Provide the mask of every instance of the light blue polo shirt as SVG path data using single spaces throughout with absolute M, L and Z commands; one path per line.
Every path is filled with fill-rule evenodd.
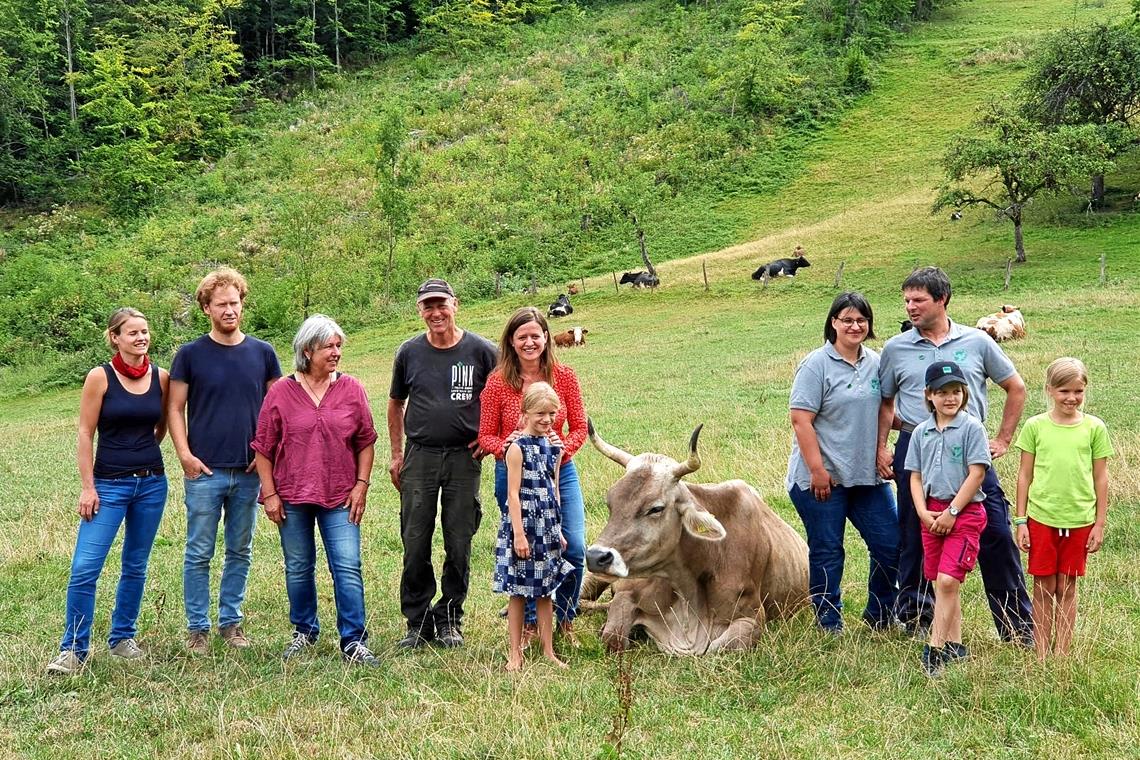
M 953 420 L 940 431 L 936 427 L 934 415 L 928 412 L 927 418 L 916 426 L 912 434 L 903 469 L 921 473 L 922 483 L 928 498 L 932 497 L 944 501 L 950 501 L 955 497 L 968 475 L 968 467 L 972 464 L 982 464 L 988 469 L 991 465 L 987 433 L 980 421 L 969 413 L 960 411 Z M 969 502 L 982 502 L 986 496 L 980 488 Z
M 930 363 L 954 361 L 962 370 L 969 392 L 968 411 L 980 421 L 985 422 L 988 409 L 986 379 L 990 379 L 999 384 L 1017 373 L 1014 365 L 990 336 L 978 329 L 958 324 L 950 320 L 950 330 L 945 340 L 937 347 L 913 328 L 887 340 L 882 351 L 879 368 L 882 397 L 895 398 L 897 415 L 907 424 L 916 425 L 931 415 L 925 404 L 925 372 Z
M 830 342 L 807 355 L 797 368 L 790 395 L 789 408 L 816 413 L 813 423 L 825 467 L 837 483 L 844 486 L 876 485 L 882 482 L 877 473 L 876 454 L 878 416 L 880 404 L 879 355 L 874 351 L 861 345 L 859 359 L 852 365 L 839 354 Z M 790 490 L 794 483 L 806 491 L 810 488 L 811 477 L 794 434 L 785 487 Z

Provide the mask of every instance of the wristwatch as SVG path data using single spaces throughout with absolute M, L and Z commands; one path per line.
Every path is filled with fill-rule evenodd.
M 950 505 L 947 510 L 951 516 L 956 517 L 960 515 L 961 511 L 960 509 L 952 505 Z

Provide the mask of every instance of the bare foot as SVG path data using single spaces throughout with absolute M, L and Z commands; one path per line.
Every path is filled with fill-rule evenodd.
M 553 650 L 551 650 L 544 653 L 547 660 L 551 662 L 561 669 L 568 669 L 569 665 L 560 659 Z
M 506 667 L 507 672 L 520 672 L 523 667 L 523 662 L 521 657 L 517 658 L 512 657 L 508 659 Z

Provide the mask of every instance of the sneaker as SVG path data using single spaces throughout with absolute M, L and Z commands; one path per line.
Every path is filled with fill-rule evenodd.
M 294 631 L 292 640 L 282 653 L 282 660 L 289 660 L 300 654 L 304 649 L 313 645 L 316 643 L 316 638 L 307 634 L 298 631 Z
M 231 647 L 239 649 L 245 649 L 251 647 L 251 642 L 245 634 L 240 624 L 236 624 L 228 626 L 219 627 L 219 634 L 225 643 Z
M 924 646 L 921 659 L 922 666 L 925 673 L 932 678 L 941 676 L 945 662 L 945 651 L 941 648 L 934 648 L 928 644 Z
M 145 652 L 140 648 L 134 638 L 129 638 L 124 640 L 120 641 L 110 648 L 111 655 L 126 660 L 132 660 L 141 658 L 145 656 Z
M 363 665 L 371 667 L 379 667 L 381 663 L 368 648 L 364 643 L 357 641 L 349 644 L 342 652 L 342 658 L 346 663 L 354 665 Z
M 461 631 L 458 627 L 445 625 L 440 627 L 437 631 L 435 643 L 444 648 L 455 648 L 460 647 L 465 643 Z
M 397 642 L 397 647 L 404 649 L 416 649 L 427 645 L 431 640 L 426 637 L 417 629 L 409 629 L 403 638 Z
M 963 644 L 958 642 L 949 641 L 945 643 L 943 650 L 943 660 L 945 664 L 950 664 L 957 661 L 963 661 L 969 659 L 970 655 L 969 649 Z
M 85 663 L 78 653 L 72 650 L 63 650 L 46 666 L 46 672 L 50 674 L 76 675 L 83 669 Z
M 190 630 L 187 635 L 186 647 L 189 652 L 194 655 L 203 655 L 207 654 L 209 649 L 208 642 L 208 635 L 207 631 L 201 630 Z

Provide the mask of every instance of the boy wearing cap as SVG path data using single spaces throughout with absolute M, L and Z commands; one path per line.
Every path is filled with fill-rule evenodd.
M 459 303 L 450 285 L 442 279 L 429 279 L 419 286 L 417 308 L 427 331 L 402 343 L 395 356 L 387 415 L 391 449 L 390 478 L 399 492 L 401 504 L 400 525 L 404 552 L 400 591 L 402 612 L 407 622 L 407 632 L 397 645 L 415 649 L 433 640 L 444 647 L 462 646 L 461 623 L 469 582 L 469 562 L 472 539 L 481 521 L 479 490 L 483 452 L 477 445 L 481 390 L 497 361 L 497 349 L 488 339 L 456 327 L 455 318 Z M 431 552 L 438 503 L 440 507 L 445 556 L 440 585 L 443 595 L 434 603 L 436 584 Z
M 937 676 L 945 664 L 968 657 L 968 649 L 962 644 L 960 586 L 977 562 L 980 536 L 987 523 L 981 486 L 991 462 L 986 431 L 983 425 L 966 411 L 969 393 L 962 371 L 955 362 L 935 362 L 925 371 L 925 400 L 931 415 L 915 427 L 905 461 L 905 469 L 911 472 L 910 493 L 920 523 L 924 558 L 924 577 L 935 585 L 935 605 L 929 643 L 923 648 L 922 667 L 928 675 Z

